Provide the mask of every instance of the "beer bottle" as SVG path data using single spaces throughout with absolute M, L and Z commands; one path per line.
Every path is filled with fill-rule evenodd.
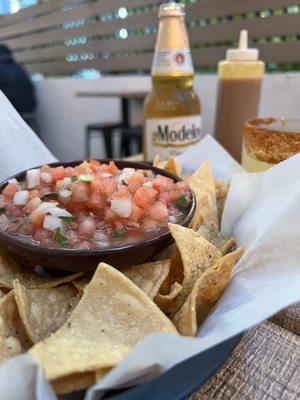
M 182 152 L 199 141 L 202 135 L 201 128 L 201 108 L 199 99 L 193 88 L 194 73 L 187 32 L 184 19 L 185 13 L 185 8 L 184 4 L 168 3 L 161 5 L 159 9 L 159 28 L 151 72 L 153 89 L 144 101 L 144 135 L 143 139 L 144 153 L 144 159 L 151 162 L 156 154 L 162 159 L 166 159 L 170 154 L 175 155 Z

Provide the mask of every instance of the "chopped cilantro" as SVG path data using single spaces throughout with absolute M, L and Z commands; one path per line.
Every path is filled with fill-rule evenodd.
M 25 214 L 24 212 L 23 219 L 28 219 L 30 214 L 31 213 L 26 212 Z
M 179 206 L 186 206 L 187 204 L 187 197 L 185 195 L 181 195 L 175 202 L 176 205 Z
M 57 198 L 59 197 L 59 193 L 57 192 L 48 192 L 43 195 L 39 197 L 41 198 L 39 199 L 43 199 L 47 197 L 53 197 Z
M 112 231 L 112 236 L 114 237 L 118 237 L 122 236 L 125 232 L 125 231 L 124 227 L 123 229 L 119 229 L 114 231 L 113 233 Z
M 71 182 L 75 182 L 79 179 L 75 176 L 72 176 L 71 178 Z
M 124 179 L 122 179 L 122 184 L 126 186 L 128 185 Z
M 59 218 L 63 220 L 64 221 L 69 222 L 67 223 L 74 221 L 75 219 L 75 217 L 73 216 L 60 216 Z
M 63 236 L 60 230 L 60 227 L 58 227 L 53 231 L 55 232 L 54 237 L 54 241 L 59 244 L 64 244 L 68 242 L 67 236 L 66 238 L 64 235 Z

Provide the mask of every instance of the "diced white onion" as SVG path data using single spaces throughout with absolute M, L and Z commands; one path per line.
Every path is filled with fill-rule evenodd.
M 120 198 L 116 197 L 111 199 L 111 210 L 121 217 L 126 218 L 131 214 L 132 210 L 132 203 L 131 199 L 127 198 Z
M 172 215 L 169 216 L 169 221 L 172 223 L 176 223 L 176 217 Z
M 8 182 L 10 184 L 14 184 L 18 185 L 18 182 L 16 178 L 11 178 L 13 179 L 9 179 Z
M 62 186 L 64 189 L 68 189 L 72 181 L 70 177 L 65 177 L 63 180 Z
M 63 221 L 59 218 L 55 216 L 51 215 L 48 215 L 44 218 L 43 227 L 46 229 L 53 232 L 55 229 L 60 228 L 61 231 L 63 228 Z
M 109 178 L 113 175 L 111 174 L 106 172 L 102 172 L 101 174 L 101 178 L 106 179 L 104 178 Z
M 36 212 L 43 214 L 47 214 L 48 213 L 54 208 L 58 205 L 58 202 L 52 201 L 54 202 L 43 202 L 36 210 Z
M 135 173 L 135 169 L 133 168 L 124 168 L 121 173 L 118 177 L 117 181 L 119 184 L 123 183 L 124 180 L 127 184 L 127 182 L 134 174 Z
M 55 216 L 58 217 L 73 217 L 73 215 L 71 213 L 64 209 L 56 207 L 52 208 L 51 209 L 49 212 L 50 214 Z
M 146 187 L 152 187 L 153 186 L 153 182 L 152 181 L 148 181 L 144 183 L 143 186 Z
M 52 175 L 50 173 L 46 172 L 42 172 L 40 175 L 42 181 L 48 184 L 51 183 L 52 183 Z
M 40 181 L 40 174 L 39 169 L 31 169 L 33 170 L 28 170 L 26 174 L 27 178 L 27 185 L 28 189 L 32 189 L 38 186 Z
M 65 199 L 69 198 L 72 194 L 72 192 L 70 190 L 64 189 L 62 190 L 61 190 L 58 192 L 60 197 L 64 199 Z
M 27 190 L 23 190 L 15 193 L 13 200 L 13 204 L 19 206 L 23 206 L 27 204 L 29 200 L 29 193 Z

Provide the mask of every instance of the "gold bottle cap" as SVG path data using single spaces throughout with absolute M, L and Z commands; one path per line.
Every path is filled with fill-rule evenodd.
M 173 2 L 169 2 L 171 3 L 165 3 L 160 5 L 158 13 L 159 19 L 160 17 L 175 16 L 184 16 L 185 14 L 185 6 L 184 4 L 180 4 Z
M 244 146 L 250 156 L 256 160 L 265 162 L 271 164 L 276 164 L 300 152 L 300 120 L 284 119 L 267 118 L 263 119 L 256 119 L 244 122 Z

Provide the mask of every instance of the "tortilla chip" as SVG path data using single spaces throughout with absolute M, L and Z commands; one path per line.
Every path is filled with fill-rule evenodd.
M 221 250 L 221 253 L 224 255 L 228 254 L 229 252 L 234 251 L 236 244 L 235 238 L 233 237 L 231 237 L 225 242 Z
M 177 246 L 173 243 L 171 243 L 171 244 L 165 247 L 164 249 L 154 256 L 154 259 L 158 261 L 168 259 L 170 259 L 175 247 Z
M 192 290 L 195 283 L 199 276 L 204 273 L 207 269 L 213 265 L 221 258 L 221 254 L 217 248 L 210 243 L 199 234 L 190 229 L 174 224 L 169 224 L 169 228 L 179 250 L 183 267 L 183 271 L 182 290 L 179 296 L 175 300 L 172 306 L 172 313 L 176 312 L 182 305 Z M 180 265 L 175 266 L 171 266 L 177 270 L 180 270 Z
M 100 263 L 92 279 L 85 289 L 82 298 L 66 323 L 53 335 L 36 345 L 28 352 L 33 356 L 43 365 L 47 378 L 51 381 L 74 373 L 94 371 L 103 368 L 111 367 L 119 363 L 129 352 L 134 346 L 148 334 L 156 332 L 164 332 L 172 334 L 178 334 L 173 324 L 145 294 L 145 293 L 120 272 L 114 268 L 104 263 Z
M 83 275 L 83 273 L 72 274 L 63 277 L 51 278 L 42 277 L 32 269 L 29 265 L 25 267 L 20 265 L 11 257 L 3 247 L 0 247 L 0 287 L 4 287 L 6 288 L 13 289 L 13 281 L 16 279 L 24 286 L 27 288 L 47 288 L 56 286 L 71 281 L 77 277 Z
M 198 279 L 192 291 L 184 304 L 174 317 L 174 322 L 180 333 L 187 336 L 195 336 L 198 324 L 202 322 L 207 316 L 218 301 L 225 289 L 229 281 L 233 267 L 244 253 L 244 248 L 240 247 L 236 251 L 229 254 L 220 259 L 216 264 L 205 271 Z
M 64 377 L 63 378 L 59 378 L 51 382 L 52 387 L 57 394 L 64 394 L 84 389 L 92 385 L 96 382 L 95 373 L 91 372 L 79 373 L 75 373 Z
M 46 338 L 59 329 L 63 325 L 78 302 L 80 298 L 77 290 L 73 285 L 69 284 L 61 285 L 53 288 L 39 289 L 27 289 L 16 280 L 14 283 L 15 296 L 18 307 L 19 313 L 27 333 L 32 342 L 36 343 Z
M 154 300 L 155 302 L 158 306 L 165 314 L 169 314 L 172 309 L 172 305 L 174 301 L 182 291 L 182 285 L 175 281 L 171 287 L 170 292 L 169 294 L 165 294 L 159 293 L 155 296 Z
M 225 182 L 219 180 L 215 180 L 216 197 L 217 203 L 218 214 L 219 224 L 221 223 L 222 216 L 224 208 L 228 193 L 229 188 L 229 184 L 228 184 Z
M 103 369 L 96 370 L 95 373 L 96 382 L 97 382 L 102 379 L 103 379 L 106 374 L 112 369 L 110 368 L 101 368 Z
M 195 231 L 199 231 L 197 230 L 203 225 L 205 221 L 203 213 L 199 210 L 195 213 L 193 218 L 191 222 L 189 227 Z
M 84 275 L 79 277 L 71 281 L 72 285 L 82 294 L 83 294 L 84 289 L 88 283 L 89 283 L 92 278 L 92 275 L 86 274 Z
M 202 236 L 208 241 L 213 244 L 216 248 L 222 252 L 223 247 L 225 246 L 228 240 L 223 238 L 219 230 L 219 226 L 213 221 L 207 221 L 209 222 L 204 222 L 204 224 L 197 229 L 196 232 L 200 234 Z
M 179 161 L 175 160 L 173 156 L 172 155 L 170 156 L 169 157 L 167 161 L 161 161 L 159 156 L 157 155 L 156 155 L 153 161 L 153 166 L 167 171 L 177 176 L 180 176 L 181 172 L 181 165 Z
M 158 261 L 129 267 L 122 269 L 121 272 L 136 285 L 151 299 L 157 294 L 163 282 L 169 274 L 170 266 L 170 260 L 166 260 Z
M 161 163 L 161 160 L 159 155 L 156 155 L 153 160 L 153 166 L 159 168 L 159 164 Z
M 26 333 L 19 315 L 17 306 L 15 300 L 14 291 L 12 290 L 5 296 L 0 300 L 0 363 L 4 362 L 4 361 L 13 356 L 20 354 L 24 352 L 31 346 L 31 342 Z
M 196 216 L 200 210 L 203 215 L 206 222 L 214 221 L 218 226 L 218 213 L 216 199 L 215 181 L 212 173 L 211 166 L 209 161 L 204 161 L 201 165 L 197 171 L 191 176 L 189 180 L 189 184 L 191 188 L 194 192 L 197 199 Z

